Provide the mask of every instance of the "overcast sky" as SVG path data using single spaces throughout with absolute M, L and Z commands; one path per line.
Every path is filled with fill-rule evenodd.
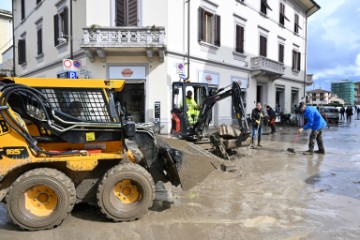
M 314 88 L 320 88 L 330 90 L 332 81 L 347 79 L 355 81 L 360 81 L 360 0 L 314 0 L 322 7 L 319 11 L 315 13 L 309 18 L 308 28 L 308 73 L 314 74 Z
M 320 88 L 330 90 L 330 85 L 332 81 L 346 79 L 356 81 L 360 81 L 360 0 L 314 0 L 322 7 L 319 11 L 315 13 L 309 18 L 308 27 L 308 74 L 314 74 L 314 79 L 315 85 L 308 88 Z M 0 0 L 0 9 L 11 10 L 11 0 Z

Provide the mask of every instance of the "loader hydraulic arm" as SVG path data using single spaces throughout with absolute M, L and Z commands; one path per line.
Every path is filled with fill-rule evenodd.
M 216 94 L 210 96 L 205 99 L 201 108 L 197 123 L 193 127 L 192 132 L 195 134 L 202 133 L 203 129 L 207 126 L 211 120 L 211 111 L 215 103 L 226 98 L 231 96 L 234 109 L 241 133 L 245 138 L 250 134 L 250 131 L 246 119 L 246 114 L 244 108 L 243 100 L 241 94 L 241 88 L 237 82 L 233 82 L 230 89 L 225 91 L 226 88 L 219 89 Z

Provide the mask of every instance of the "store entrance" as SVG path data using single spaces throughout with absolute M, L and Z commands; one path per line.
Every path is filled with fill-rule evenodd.
M 125 117 L 131 116 L 133 117 L 135 122 L 140 123 L 146 122 L 145 121 L 145 95 L 144 82 L 138 83 L 132 83 L 126 82 L 125 86 L 122 92 L 119 93 L 119 99 L 122 104 L 124 113 L 125 112 Z

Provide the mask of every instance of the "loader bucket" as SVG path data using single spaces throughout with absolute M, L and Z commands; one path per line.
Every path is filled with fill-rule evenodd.
M 219 168 L 223 160 L 217 157 L 196 145 L 196 144 L 167 136 L 156 136 L 158 145 L 163 148 L 170 147 L 171 149 L 175 149 L 181 153 L 182 157 L 181 164 L 177 164 L 177 168 L 179 177 L 183 190 L 188 190 L 202 182 L 212 171 Z

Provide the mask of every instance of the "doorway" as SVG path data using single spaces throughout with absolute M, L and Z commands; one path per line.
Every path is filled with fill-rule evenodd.
M 284 105 L 285 101 L 284 102 L 285 96 L 285 87 L 281 86 L 277 86 L 276 89 L 276 112 L 281 113 L 279 114 L 283 113 L 284 109 Z
M 145 121 L 145 93 L 144 82 L 138 83 L 132 83 L 126 82 L 124 89 L 119 94 L 119 99 L 123 107 L 124 112 L 126 117 L 131 116 L 133 117 L 135 122 L 140 123 L 146 122 Z

